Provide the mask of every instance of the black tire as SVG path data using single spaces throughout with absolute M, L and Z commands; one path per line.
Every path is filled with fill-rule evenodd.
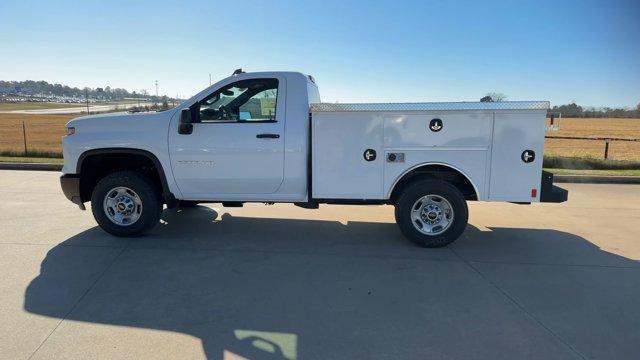
M 396 221 L 402 233 L 413 242 L 423 247 L 433 248 L 446 246 L 454 241 L 462 234 L 466 227 L 468 220 L 468 208 L 463 195 L 458 189 L 449 183 L 441 180 L 433 179 L 418 180 L 404 189 L 395 205 L 395 215 Z M 419 199 L 426 195 L 437 195 L 448 201 L 451 206 L 453 213 L 453 220 L 447 229 L 441 233 L 436 235 L 428 235 L 421 232 L 414 225 L 411 218 L 412 207 Z
M 199 203 L 195 201 L 181 200 L 178 203 L 178 207 L 183 208 L 195 208 Z
M 141 235 L 152 228 L 159 222 L 162 210 L 162 203 L 159 190 L 149 178 L 142 174 L 132 171 L 122 171 L 108 175 L 99 181 L 93 190 L 91 200 L 92 212 L 96 221 L 103 230 L 113 235 L 121 237 L 133 237 Z M 117 187 L 126 187 L 132 190 L 140 197 L 142 204 L 142 208 L 139 219 L 130 225 L 123 226 L 111 221 L 105 212 L 103 204 L 104 199 L 108 192 Z

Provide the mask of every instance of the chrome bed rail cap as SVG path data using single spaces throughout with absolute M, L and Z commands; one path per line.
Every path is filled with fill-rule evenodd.
M 504 101 L 502 102 L 436 102 L 414 103 L 315 103 L 310 105 L 310 112 L 356 112 L 401 111 L 445 111 L 468 110 L 548 110 L 550 107 L 550 101 Z

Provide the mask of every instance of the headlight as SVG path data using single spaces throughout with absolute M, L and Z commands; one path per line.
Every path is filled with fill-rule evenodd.
M 66 135 L 69 136 L 75 134 L 75 127 L 67 127 L 66 130 Z

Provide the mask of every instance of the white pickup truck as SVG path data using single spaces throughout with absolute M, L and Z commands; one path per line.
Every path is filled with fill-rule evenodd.
M 95 220 L 105 231 L 118 236 L 138 236 L 158 224 L 164 204 L 169 208 L 205 203 L 220 203 L 224 206 L 242 206 L 244 202 L 289 203 L 308 209 L 318 208 L 318 204 L 390 204 L 395 206 L 395 217 L 402 233 L 420 246 L 437 247 L 451 243 L 464 231 L 468 218 L 467 201 L 503 201 L 521 203 L 567 201 L 567 191 L 552 185 L 552 174 L 541 171 L 547 102 L 357 103 L 322 103 L 313 77 L 293 72 L 268 72 L 246 73 L 237 70 L 233 75 L 209 87 L 173 109 L 162 112 L 87 116 L 69 121 L 63 141 L 64 163 L 61 185 L 66 197 L 84 209 L 84 203 L 90 201 Z

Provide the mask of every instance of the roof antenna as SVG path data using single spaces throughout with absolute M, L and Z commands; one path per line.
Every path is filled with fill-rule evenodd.
M 238 69 L 236 69 L 233 73 L 232 75 L 237 75 L 245 72 L 240 68 Z

